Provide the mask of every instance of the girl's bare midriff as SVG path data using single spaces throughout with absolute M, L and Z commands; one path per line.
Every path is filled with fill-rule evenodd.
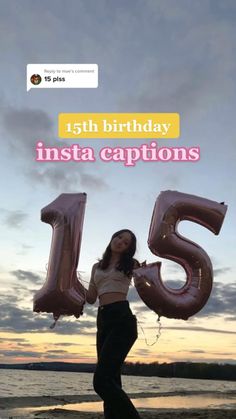
M 126 294 L 117 292 L 112 292 L 110 293 L 106 293 L 102 294 L 99 298 L 99 303 L 100 307 L 102 305 L 110 304 L 118 301 L 122 301 L 126 300 Z

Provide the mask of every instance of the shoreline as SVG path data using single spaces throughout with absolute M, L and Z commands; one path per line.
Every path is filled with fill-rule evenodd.
M 101 399 L 96 395 L 57 395 L 59 396 L 15 397 L 0 397 L 0 419 L 51 419 L 55 418 L 60 419 L 67 417 L 71 419 L 103 419 L 103 412 L 91 411 L 85 409 L 79 410 L 79 404 L 88 402 L 101 402 Z M 169 403 L 167 408 L 147 407 L 136 407 L 142 419 L 168 419 L 173 416 L 176 419 L 199 419 L 231 419 L 236 416 L 236 402 L 231 407 L 223 403 L 222 406 L 209 408 L 203 407 L 196 408 L 180 407 L 174 408 L 174 398 L 169 394 L 165 396 Z M 160 397 L 160 394 L 154 393 L 135 393 L 128 396 L 134 399 Z M 73 406 L 70 410 L 64 406 L 68 404 L 78 404 L 78 406 Z M 183 397 L 187 397 L 189 399 L 198 395 L 190 395 L 182 394 Z
M 60 405 L 80 403 L 89 402 L 101 402 L 101 398 L 97 394 L 73 395 L 60 395 L 40 396 L 10 396 L 0 397 L 0 410 L 9 409 L 21 408 L 36 407 L 47 406 Z M 192 398 L 198 396 L 203 397 L 213 395 L 219 398 L 224 398 L 226 399 L 235 398 L 236 392 L 234 391 L 229 392 L 225 393 L 219 392 L 187 391 L 176 391 L 174 392 L 169 392 L 165 393 L 159 392 L 150 392 L 128 393 L 129 398 L 133 399 L 154 398 L 168 398 L 170 400 L 176 397 L 183 397 Z
M 171 416 L 177 419 L 231 419 L 236 417 L 236 409 L 170 409 L 155 409 L 147 410 L 137 409 L 140 415 L 140 419 L 170 419 Z M 76 410 L 71 411 L 57 408 L 58 409 L 48 409 L 43 411 L 39 411 L 35 410 L 34 412 L 30 411 L 18 412 L 11 410 L 5 412 L 1 418 L 2 419 L 55 419 L 65 419 L 65 417 L 71 419 L 103 419 L 104 417 L 103 413 L 99 412 L 83 412 Z

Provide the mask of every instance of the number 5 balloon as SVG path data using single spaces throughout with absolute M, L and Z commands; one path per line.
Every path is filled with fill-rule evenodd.
M 75 194 L 69 193 L 64 193 L 47 206 L 42 209 L 41 216 L 42 221 L 51 225 L 53 229 L 53 233 L 46 281 L 42 288 L 35 294 L 33 310 L 36 312 L 52 312 L 56 321 L 61 314 L 71 315 L 73 314 L 77 317 L 81 316 L 85 299 L 83 286 L 78 280 L 76 271 L 79 258 L 86 199 L 86 193 L 80 193 Z
M 179 289 L 171 289 L 163 284 L 160 271 L 161 263 L 152 264 L 139 268 L 134 271 L 135 277 L 135 285 L 140 296 L 149 308 L 155 311 L 159 316 L 163 316 L 171 318 L 187 319 L 199 311 L 206 303 L 211 293 L 213 273 L 211 262 L 207 254 L 200 246 L 180 235 L 177 230 L 178 223 L 182 220 L 190 220 L 203 226 L 218 235 L 228 206 L 204 198 L 175 191 L 163 191 L 158 197 L 155 204 L 150 227 L 148 241 L 149 248 L 155 255 L 175 261 L 183 267 L 186 273 L 187 279 L 185 285 Z

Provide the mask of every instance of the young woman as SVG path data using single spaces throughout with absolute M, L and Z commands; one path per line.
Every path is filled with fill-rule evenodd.
M 94 388 L 96 392 L 104 401 L 104 415 L 105 419 L 140 419 L 139 415 L 126 393 L 122 390 L 121 377 L 121 368 L 127 355 L 137 338 L 137 320 L 130 310 L 129 303 L 126 299 L 132 276 L 133 269 L 139 266 L 138 262 L 133 258 L 136 250 L 136 236 L 129 230 L 125 229 L 114 233 L 108 246 L 105 251 L 101 260 L 93 266 L 91 276 L 89 287 L 86 297 L 86 301 L 92 305 L 99 296 L 99 305 L 97 317 L 97 356 L 98 360 L 94 376 Z

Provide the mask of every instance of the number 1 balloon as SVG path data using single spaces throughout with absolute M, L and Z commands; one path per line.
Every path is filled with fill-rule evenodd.
M 79 258 L 83 224 L 86 201 L 86 193 L 64 193 L 47 206 L 42 209 L 41 216 L 42 221 L 51 225 L 53 229 L 53 233 L 49 258 L 46 281 L 42 288 L 35 294 L 33 310 L 36 312 L 52 312 L 55 320 L 57 320 L 61 314 L 68 315 L 74 315 L 78 318 L 82 313 L 83 307 L 85 300 L 85 294 L 83 286 L 78 279 L 76 272 Z
M 211 293 L 213 273 L 211 262 L 207 254 L 200 246 L 180 235 L 177 230 L 178 223 L 182 220 L 189 220 L 204 226 L 218 236 L 224 219 L 227 207 L 224 203 L 219 203 L 204 198 L 175 191 L 163 191 L 157 198 L 154 208 L 149 232 L 148 243 L 150 250 L 156 255 L 174 261 L 182 266 L 186 273 L 187 279 L 185 285 L 179 289 L 172 289 L 164 285 L 161 278 L 161 263 L 156 263 L 141 267 L 134 271 L 134 279 L 135 285 L 140 296 L 148 307 L 160 316 L 164 316 L 170 318 L 186 319 L 200 311 L 207 301 Z

